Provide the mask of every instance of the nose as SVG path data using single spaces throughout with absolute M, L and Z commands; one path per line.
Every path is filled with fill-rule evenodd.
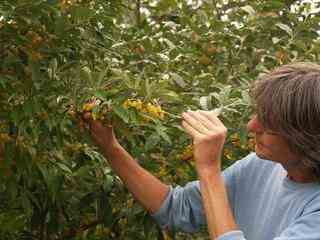
M 264 129 L 262 125 L 258 119 L 257 115 L 254 115 L 248 123 L 247 126 L 247 130 L 251 132 L 257 133 L 261 133 L 265 130 Z

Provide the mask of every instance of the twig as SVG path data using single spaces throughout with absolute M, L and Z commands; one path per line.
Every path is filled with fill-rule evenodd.
M 94 220 L 89 223 L 85 224 L 81 224 L 79 228 L 78 229 L 74 228 L 72 228 L 65 230 L 61 238 L 59 239 L 63 240 L 74 237 L 75 236 L 80 232 L 82 232 L 86 231 L 86 230 L 91 228 L 97 226 L 97 225 L 102 223 L 102 220 Z
M 141 0 L 136 0 L 136 15 L 137 25 L 140 26 L 141 22 Z

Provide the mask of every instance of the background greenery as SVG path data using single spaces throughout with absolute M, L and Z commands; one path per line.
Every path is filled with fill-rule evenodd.
M 208 239 L 206 231 L 198 235 L 170 234 L 160 231 L 146 212 L 135 202 L 92 143 L 79 115 L 89 99 L 99 100 L 100 104 L 92 109 L 95 117 L 115 126 L 117 135 L 123 145 L 145 167 L 168 184 L 183 184 L 196 178 L 192 157 L 192 148 L 190 140 L 180 127 L 180 113 L 188 109 L 209 109 L 223 107 L 222 118 L 229 131 L 223 158 L 224 168 L 253 149 L 254 141 L 245 131 L 245 124 L 252 111 L 252 104 L 249 97 L 249 85 L 256 77 L 279 65 L 295 61 L 306 61 L 319 62 L 320 43 L 319 38 L 320 19 L 316 1 L 262 1 L 227 1 L 137 0 L 133 1 L 125 0 L 0 0 L 0 146 L 0 239 L 93 239 Z

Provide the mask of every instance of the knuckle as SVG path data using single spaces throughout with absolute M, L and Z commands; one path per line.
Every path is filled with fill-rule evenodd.
M 211 138 L 225 137 L 227 133 L 227 129 L 224 127 L 225 128 L 221 128 L 214 131 L 209 132 L 208 136 Z

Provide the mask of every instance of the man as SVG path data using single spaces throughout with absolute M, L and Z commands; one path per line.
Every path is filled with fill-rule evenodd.
M 253 92 L 257 107 L 257 111 L 248 124 L 248 130 L 254 133 L 256 138 L 255 152 L 221 172 L 220 158 L 226 136 L 227 130 L 213 111 L 190 111 L 183 114 L 183 126 L 194 140 L 194 155 L 199 181 L 189 183 L 184 187 L 172 188 L 164 184 L 141 167 L 118 143 L 111 127 L 104 127 L 98 122 L 92 120 L 89 113 L 84 116 L 90 127 L 93 139 L 98 144 L 114 170 L 121 178 L 135 197 L 154 217 L 163 228 L 193 232 L 198 230 L 202 224 L 207 224 L 211 239 L 230 240 L 320 240 L 320 186 L 317 182 L 320 178 L 320 65 L 308 63 L 297 63 L 283 66 L 259 78 L 254 85 Z

